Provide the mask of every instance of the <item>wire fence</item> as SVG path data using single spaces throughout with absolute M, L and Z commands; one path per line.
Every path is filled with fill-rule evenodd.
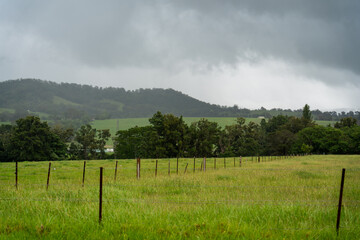
M 334 194 L 338 192 L 339 188 L 338 182 L 333 184 L 319 185 L 274 185 L 268 184 L 258 185 L 254 184 L 250 185 L 246 184 L 235 185 L 223 184 L 210 185 L 208 184 L 188 184 L 182 183 L 160 184 L 150 184 L 146 183 L 132 184 L 123 184 L 114 182 L 100 183 L 87 183 L 84 185 L 85 175 L 85 171 L 92 170 L 96 175 L 99 168 L 87 166 L 81 167 L 57 166 L 50 167 L 49 163 L 49 167 L 27 166 L 19 166 L 15 169 L 7 166 L 0 169 L 4 174 L 4 170 L 8 170 L 9 174 L 16 174 L 16 182 L 8 183 L 4 182 L 0 182 L 0 186 L 7 186 L 6 190 L 15 185 L 16 189 L 22 187 L 37 186 L 46 186 L 46 189 L 53 186 L 68 187 L 73 186 L 78 187 L 92 187 L 101 189 L 100 196 L 102 193 L 102 188 L 117 188 L 127 192 L 132 191 L 141 194 L 136 188 L 143 188 L 147 189 L 152 188 L 167 190 L 168 188 L 175 189 L 208 189 L 215 190 L 220 188 L 225 189 L 230 192 L 233 190 L 243 190 L 250 191 L 259 190 L 264 192 L 274 190 L 294 190 L 292 191 L 320 189 Z M 246 196 L 241 196 L 237 199 L 233 198 L 205 199 L 192 199 L 191 197 L 182 199 L 140 198 L 130 198 L 122 197 L 118 199 L 112 198 L 94 198 L 64 197 L 60 196 L 39 198 L 3 196 L 0 201 L 10 201 L 21 202 L 25 201 L 36 202 L 52 202 L 56 201 L 65 202 L 79 202 L 116 204 L 116 203 L 160 205 L 166 204 L 175 205 L 222 205 L 249 206 L 297 206 L 323 208 L 331 208 L 335 209 L 344 206 L 351 209 L 360 207 L 360 200 L 352 199 L 345 199 L 343 203 L 339 204 L 336 198 L 322 199 L 309 199 L 309 200 L 289 198 L 257 199 L 245 199 Z M 116 167 L 106 167 L 107 170 L 115 171 L 115 181 L 116 179 L 116 171 L 129 170 L 133 171 L 137 173 L 137 178 L 140 178 L 140 171 L 156 171 L 160 170 L 173 171 L 178 171 L 180 167 L 151 167 L 147 164 L 154 164 L 158 162 L 151 160 L 144 165 L 148 167 L 140 167 L 140 163 L 133 167 L 123 167 L 121 164 Z M 302 171 L 302 169 L 294 168 L 268 168 L 242 167 L 243 162 L 239 162 L 234 160 L 234 167 L 227 166 L 225 170 L 249 171 L 266 171 L 270 172 L 293 171 Z M 50 173 L 55 174 L 59 174 L 68 173 L 69 170 L 79 172 L 79 176 L 83 173 L 83 179 L 77 183 L 69 183 L 65 181 L 74 181 L 74 178 L 70 178 L 56 179 L 56 181 L 64 181 L 64 183 L 49 183 Z M 47 183 L 22 183 L 17 181 L 19 176 L 24 177 L 34 176 L 39 177 L 47 177 Z M 206 160 L 204 159 L 196 163 L 202 166 L 198 167 L 189 170 L 189 172 L 205 172 L 205 170 L 216 169 L 210 167 L 206 168 Z M 305 171 L 318 171 L 339 172 L 339 168 L 312 168 Z M 328 228 L 277 228 L 282 230 L 297 231 L 310 229 L 319 230 Z M 21 170 L 35 168 L 44 172 L 23 173 L 19 174 L 19 169 Z M 15 175 L 0 175 L 1 180 L 13 180 Z M 359 172 L 360 168 L 352 168 L 346 170 L 350 172 Z M 353 191 L 360 190 L 360 185 L 350 187 Z M 165 160 L 162 164 L 168 164 L 169 160 Z

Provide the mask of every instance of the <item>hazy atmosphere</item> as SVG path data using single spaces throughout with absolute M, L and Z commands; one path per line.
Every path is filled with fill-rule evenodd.
M 200 100 L 216 104 L 252 108 L 302 108 L 306 102 L 314 109 L 327 110 L 356 110 L 360 109 L 360 25 L 360 1 L 355 0 L 299 1 L 282 0 L 260 1 L 245 0 L 241 1 L 111 1 L 12 1 L 0 0 L 0 81 L 22 78 L 36 78 L 58 82 L 70 82 L 102 86 L 122 87 L 126 89 L 149 88 L 173 88 Z

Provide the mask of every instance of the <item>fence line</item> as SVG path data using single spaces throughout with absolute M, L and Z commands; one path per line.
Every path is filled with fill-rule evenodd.
M 199 201 L 175 200 L 159 200 L 136 198 L 130 198 L 128 199 L 120 199 L 116 200 L 112 199 L 103 199 L 102 202 L 113 203 L 139 203 L 162 204 L 164 203 L 169 204 L 192 205 L 209 205 L 224 204 L 260 205 L 264 205 L 289 206 L 295 206 L 299 205 L 304 206 L 331 206 L 336 207 L 337 205 L 336 200 L 332 201 L 325 200 L 321 201 L 291 201 L 287 200 L 261 199 L 222 199 Z M 66 202 L 77 202 L 75 201 L 84 202 L 99 202 L 99 199 L 69 198 L 53 197 L 51 198 L 0 198 L 0 201 L 30 201 L 36 202 L 40 201 L 47 202 L 55 201 Z M 356 207 L 360 207 L 360 204 L 356 204 L 350 201 L 350 204 L 346 203 L 345 206 L 349 207 L 351 206 Z M 358 203 L 359 201 L 355 202 Z M 330 203 L 332 204 L 325 204 Z
M 274 189 L 289 188 L 304 189 L 313 188 L 320 189 L 318 188 L 325 189 L 336 189 L 339 187 L 335 186 L 331 186 L 327 185 L 325 186 L 305 185 L 300 186 L 284 185 L 213 185 L 191 184 L 167 184 L 163 185 L 159 184 L 148 184 L 144 185 L 138 184 L 126 184 L 108 183 L 104 183 L 103 186 L 118 187 L 166 187 L 189 188 L 244 188 L 261 188 Z M 68 184 L 70 183 L 49 183 L 49 186 L 62 186 L 64 185 L 69 186 L 73 185 L 74 186 L 78 186 L 83 184 L 81 183 L 76 184 L 74 183 Z M 48 185 L 45 183 L 20 183 L 17 185 L 21 186 L 42 185 Z M 0 185 L 6 185 L 13 186 L 13 183 L 0 183 Z M 58 179 L 55 181 L 62 181 L 73 180 L 75 179 Z M 88 184 L 85 186 L 98 186 L 98 184 Z M 352 189 L 360 189 L 359 187 Z
M 240 199 L 241 195 L 238 199 L 204 199 L 195 201 L 184 199 L 146 199 L 142 198 L 114 199 L 102 199 L 103 174 L 103 166 L 100 169 L 100 186 L 88 184 L 87 186 L 99 186 L 100 194 L 100 199 L 98 200 L 93 199 L 56 197 L 46 198 L 15 198 L 11 197 L 0 198 L 0 201 L 37 201 L 48 202 L 52 201 L 73 202 L 87 202 L 92 203 L 99 202 L 99 221 L 101 224 L 102 214 L 102 202 L 113 203 L 137 203 L 162 204 L 193 205 L 200 205 L 233 204 L 239 206 L 258 205 L 295 206 L 314 206 L 325 207 L 329 206 L 334 207 L 338 206 L 341 210 L 342 189 L 340 196 L 340 201 L 338 205 L 336 203 L 336 199 L 319 199 L 303 200 L 287 198 L 289 199 Z M 134 185 L 106 184 L 104 186 L 120 187 L 121 188 L 138 186 L 141 187 L 171 187 L 169 186 L 180 188 L 239 188 L 257 188 L 276 189 L 293 188 L 297 189 L 304 188 L 312 188 L 335 189 L 337 188 L 334 186 L 325 186 L 327 187 L 311 185 L 296 186 L 284 185 L 269 185 L 235 185 L 231 186 L 227 185 L 212 185 L 190 184 L 170 184 L 160 185 L 156 184 L 152 185 L 142 185 L 138 184 Z M 234 160 L 234 168 L 227 168 L 234 170 L 234 169 L 264 171 L 287 171 L 292 170 L 301 171 L 302 169 L 294 168 L 251 168 L 235 167 L 235 157 Z M 47 184 L 27 184 L 28 185 L 42 185 L 46 186 L 46 190 L 51 186 L 64 186 L 64 184 L 50 184 L 49 182 L 51 169 L 51 162 L 49 162 Z M 360 207 L 360 200 L 351 200 L 349 201 L 345 201 L 345 206 L 350 207 Z M 140 159 L 137 159 L 137 178 L 140 179 Z M 204 158 L 202 163 L 203 165 L 202 171 L 205 172 L 206 166 L 206 159 Z M 329 169 L 321 168 L 325 171 L 337 171 L 340 169 Z M 68 185 L 82 186 L 85 182 L 77 184 L 65 184 Z M 317 171 L 320 169 L 303 169 L 308 171 Z M 19 184 L 16 180 L 16 186 L 27 186 L 24 184 Z M 337 231 L 340 223 L 340 218 L 338 216 Z M 144 168 L 152 171 L 156 168 Z M 342 179 L 344 179 L 344 173 L 345 169 L 343 169 Z M 178 159 L 177 164 L 176 171 L 178 174 Z M 83 173 L 85 174 L 85 161 Z M 36 174 L 28 174 L 32 176 L 36 176 Z M 117 168 L 108 168 L 110 170 Z M 56 167 L 52 166 L 55 171 Z M 355 168 L 354 171 L 360 170 Z M 167 170 L 170 171 L 170 166 Z M 5 177 L 12 177 L 10 176 L 2 176 Z M 74 180 L 72 179 L 64 179 L 67 180 Z M 27 176 L 25 174 L 20 176 Z M 81 168 L 75 168 L 81 170 Z M 168 162 L 170 165 L 170 160 Z

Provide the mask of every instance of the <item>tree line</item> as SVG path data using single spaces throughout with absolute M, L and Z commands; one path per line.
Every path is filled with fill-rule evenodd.
M 0 161 L 33 161 L 71 159 L 97 159 L 112 158 L 129 159 L 138 157 L 145 158 L 200 157 L 221 157 L 271 155 L 308 154 L 360 154 L 360 127 L 355 119 L 351 117 L 346 117 L 342 119 L 333 126 L 319 126 L 312 119 L 312 114 L 308 105 L 304 106 L 301 117 L 278 115 L 267 120 L 263 119 L 259 125 L 253 122 L 246 123 L 244 118 L 238 118 L 235 124 L 227 126 L 222 129 L 216 122 L 212 122 L 204 118 L 188 126 L 181 117 L 170 114 L 155 113 L 149 120 L 150 125 L 143 127 L 134 127 L 127 130 L 119 130 L 113 138 L 114 146 L 114 154 L 105 154 L 105 145 L 111 136 L 109 130 L 95 130 L 90 124 L 83 125 L 77 130 L 57 126 L 49 127 L 46 122 L 42 122 L 38 117 L 28 116 L 17 120 L 15 125 L 1 125 L 0 130 Z

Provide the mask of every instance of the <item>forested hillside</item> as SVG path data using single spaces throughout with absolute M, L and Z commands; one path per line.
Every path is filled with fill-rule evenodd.
M 263 116 L 267 118 L 278 115 L 301 116 L 301 110 L 294 110 L 273 109 L 269 110 L 262 108 L 257 110 L 239 109 L 236 104 L 232 107 L 227 107 L 206 103 L 198 100 L 173 89 L 140 89 L 132 91 L 128 91 L 123 88 L 115 88 L 111 87 L 105 88 L 69 83 L 63 83 L 59 84 L 53 82 L 34 79 L 21 79 L 0 82 L 0 121 L 13 121 L 30 114 L 39 116 L 44 120 L 78 120 L 87 121 L 94 119 L 149 117 L 155 112 L 159 111 L 185 117 L 256 117 Z M 339 113 L 331 112 L 323 112 L 316 110 L 312 112 L 315 120 L 324 120 L 335 121 L 348 116 L 353 117 L 360 120 L 360 112 Z

